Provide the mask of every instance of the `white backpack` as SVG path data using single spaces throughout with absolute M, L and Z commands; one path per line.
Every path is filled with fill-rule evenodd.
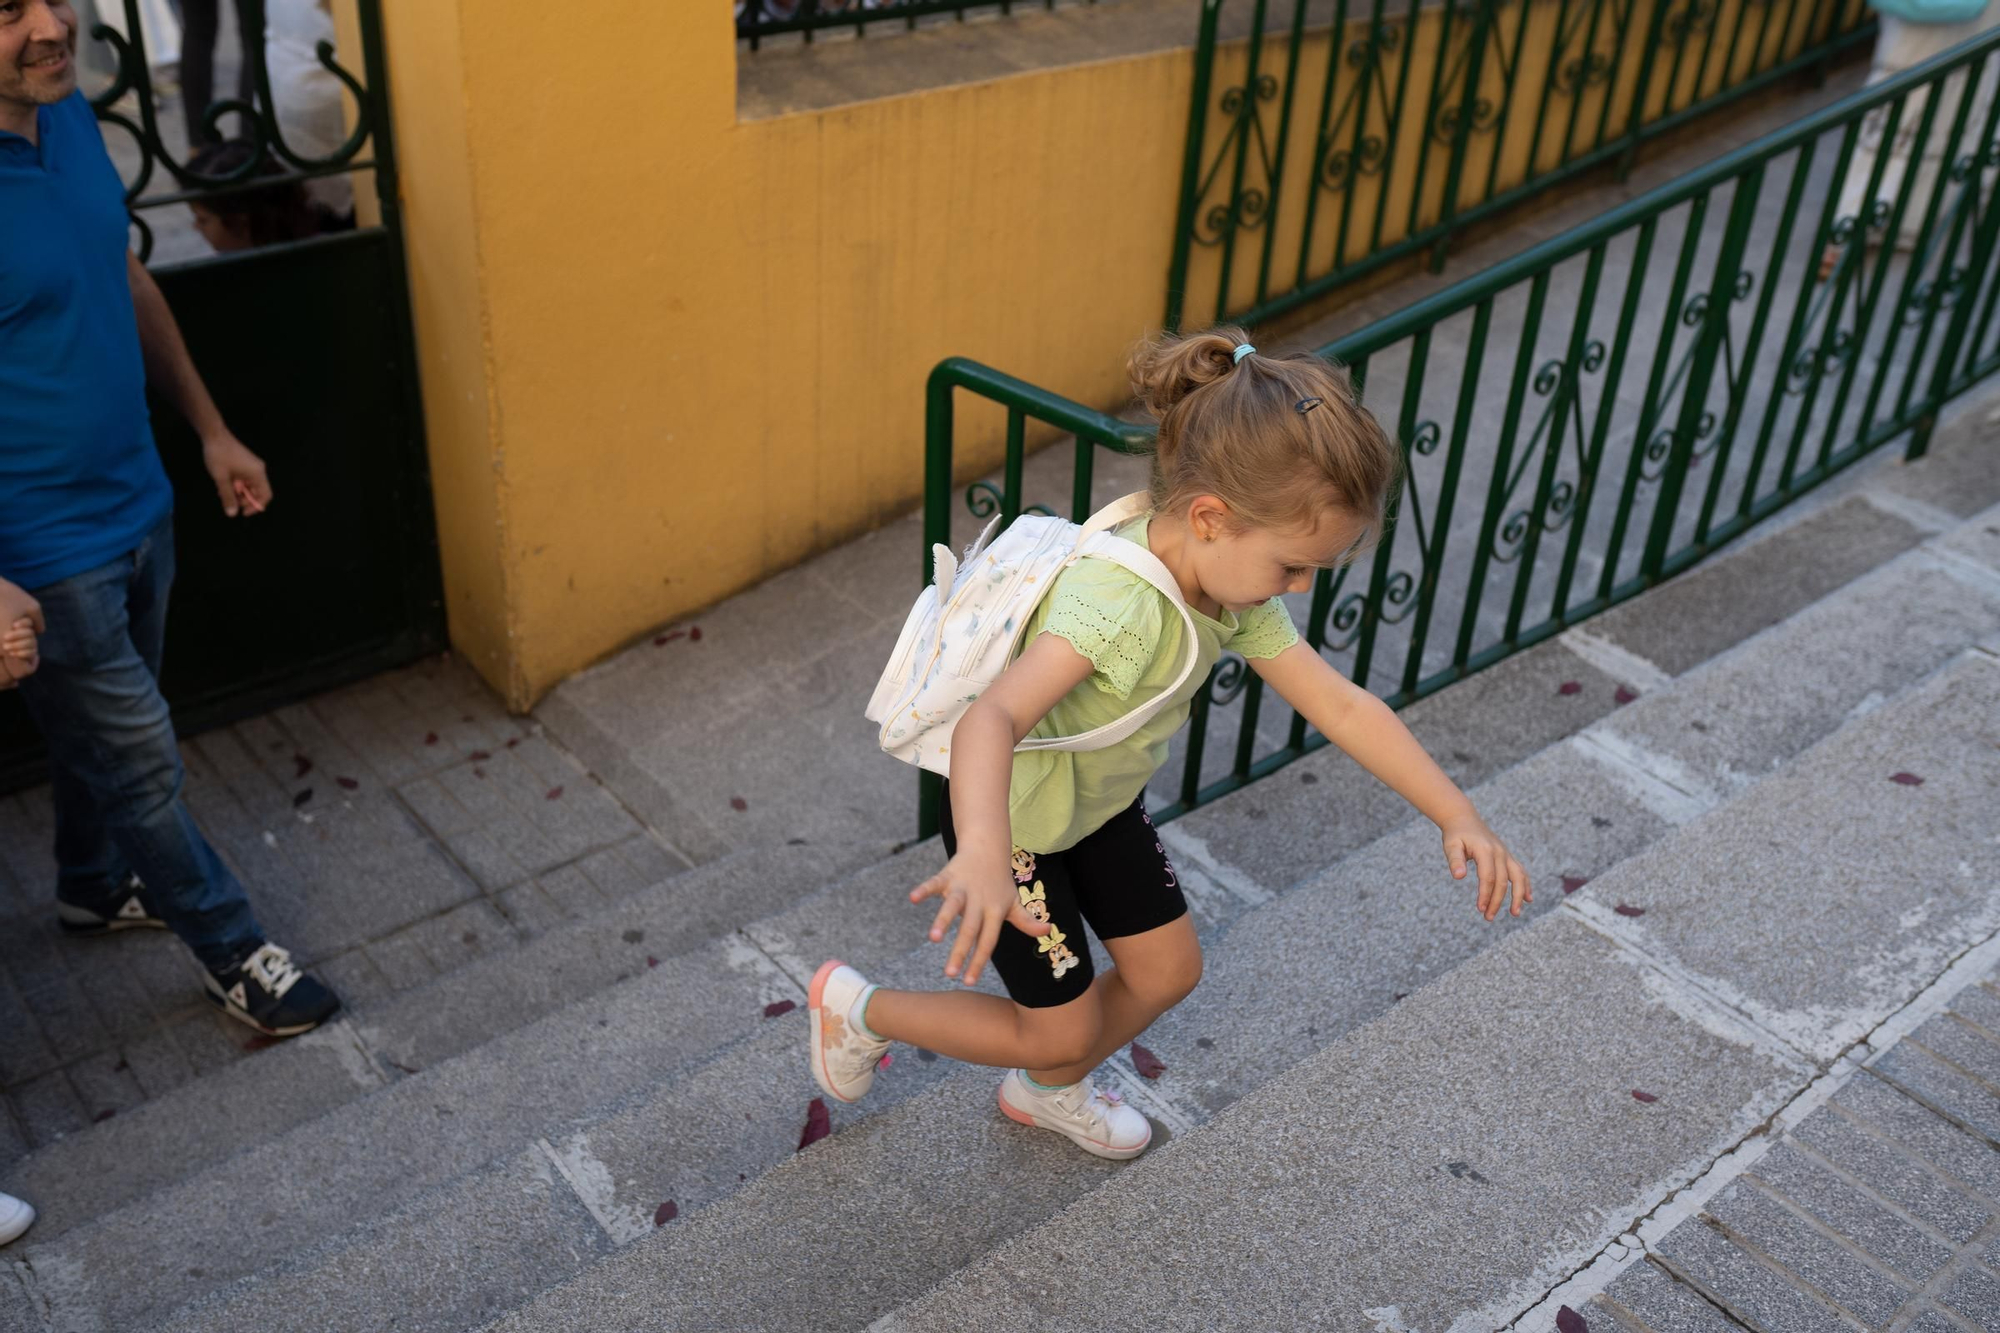
M 1172 684 L 1158 696 L 1112 722 L 1075 736 L 1023 740 L 1017 750 L 1090 750 L 1108 747 L 1128 737 L 1174 698 L 1195 668 L 1200 652 L 1194 624 L 1174 577 L 1151 552 L 1109 530 L 1148 511 L 1150 499 L 1140 492 L 1115 502 L 1080 525 L 1055 517 L 1020 515 L 995 541 L 996 516 L 969 549 L 962 565 L 942 543 L 934 546 L 935 582 L 920 593 L 866 710 L 867 718 L 880 724 L 879 748 L 900 760 L 940 774 L 949 774 L 951 732 L 963 712 L 1008 666 L 1032 613 L 1065 567 L 1086 556 L 1113 560 L 1151 583 L 1176 607 L 1185 623 L 1186 658 Z

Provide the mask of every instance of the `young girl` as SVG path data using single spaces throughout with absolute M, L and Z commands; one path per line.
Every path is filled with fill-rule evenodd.
M 1014 750 L 1023 738 L 1075 734 L 1112 720 L 1171 686 L 1185 658 L 1185 621 L 1159 590 L 1118 563 L 1085 557 L 1063 570 L 1024 628 L 1019 654 L 954 727 L 943 832 L 949 863 L 909 897 L 942 899 L 928 936 L 935 943 L 960 919 L 944 972 L 971 987 L 990 957 L 1011 999 L 968 991 L 916 992 L 881 989 L 836 960 L 822 966 L 809 989 L 812 1070 L 824 1091 L 845 1102 L 864 1095 L 891 1040 L 1005 1070 L 998 1104 L 1009 1118 L 1064 1134 L 1099 1157 L 1130 1158 L 1148 1146 L 1152 1127 L 1142 1114 L 1092 1085 L 1091 1071 L 1194 989 L 1202 956 L 1174 871 L 1143 807 L 1143 793 L 1213 664 L 1225 649 L 1238 653 L 1318 730 L 1438 825 L 1452 876 L 1477 864 L 1479 912 L 1492 921 L 1512 887 L 1512 914 L 1532 898 L 1527 874 L 1388 707 L 1341 676 L 1297 634 L 1279 594 L 1308 591 L 1319 568 L 1340 566 L 1378 535 L 1400 454 L 1335 368 L 1311 354 L 1263 358 L 1234 327 L 1143 345 L 1130 365 L 1137 396 L 1160 418 L 1151 482 L 1152 512 L 1115 530 L 1162 562 L 1182 593 L 1197 630 L 1198 666 L 1168 705 L 1126 740 L 1100 751 Z M 1097 977 L 1083 934 L 1087 921 L 1115 963 Z

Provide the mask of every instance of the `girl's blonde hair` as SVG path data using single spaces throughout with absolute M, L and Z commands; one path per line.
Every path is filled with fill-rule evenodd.
M 1159 421 L 1150 485 L 1155 509 L 1167 513 L 1206 493 L 1224 500 L 1241 526 L 1310 525 L 1321 510 L 1334 506 L 1366 517 L 1369 528 L 1357 551 L 1379 539 L 1384 510 L 1401 470 L 1400 450 L 1356 396 L 1346 370 L 1308 352 L 1275 357 L 1247 352 L 1239 361 L 1234 352 L 1249 339 L 1240 327 L 1222 326 L 1201 333 L 1153 338 L 1135 348 L 1127 364 L 1136 397 Z

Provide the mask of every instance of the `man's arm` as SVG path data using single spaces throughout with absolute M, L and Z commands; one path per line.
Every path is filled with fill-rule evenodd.
M 273 498 L 264 463 L 231 433 L 199 375 L 169 307 L 153 278 L 134 254 L 128 251 L 128 272 L 147 381 L 180 411 L 202 440 L 205 466 L 215 483 L 224 512 L 232 518 L 244 509 L 256 514 Z

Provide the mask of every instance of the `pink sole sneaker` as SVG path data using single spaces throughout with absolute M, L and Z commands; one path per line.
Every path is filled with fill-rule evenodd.
M 1098 1092 L 1089 1080 L 1052 1094 L 1042 1094 L 1027 1086 L 1019 1070 L 1010 1070 L 997 1092 L 998 1105 L 1003 1114 L 1013 1121 L 1064 1135 L 1090 1154 L 1113 1160 L 1126 1160 L 1146 1151 L 1152 1136 L 1152 1125 L 1114 1092 Z M 1010 1090 L 1025 1106 L 1010 1100 Z
M 808 989 L 811 1069 L 818 1085 L 829 1095 L 844 1103 L 856 1102 L 871 1089 L 878 1063 L 890 1043 L 866 1038 L 848 1021 L 848 1014 L 868 984 L 858 972 L 834 959 L 820 966 Z

